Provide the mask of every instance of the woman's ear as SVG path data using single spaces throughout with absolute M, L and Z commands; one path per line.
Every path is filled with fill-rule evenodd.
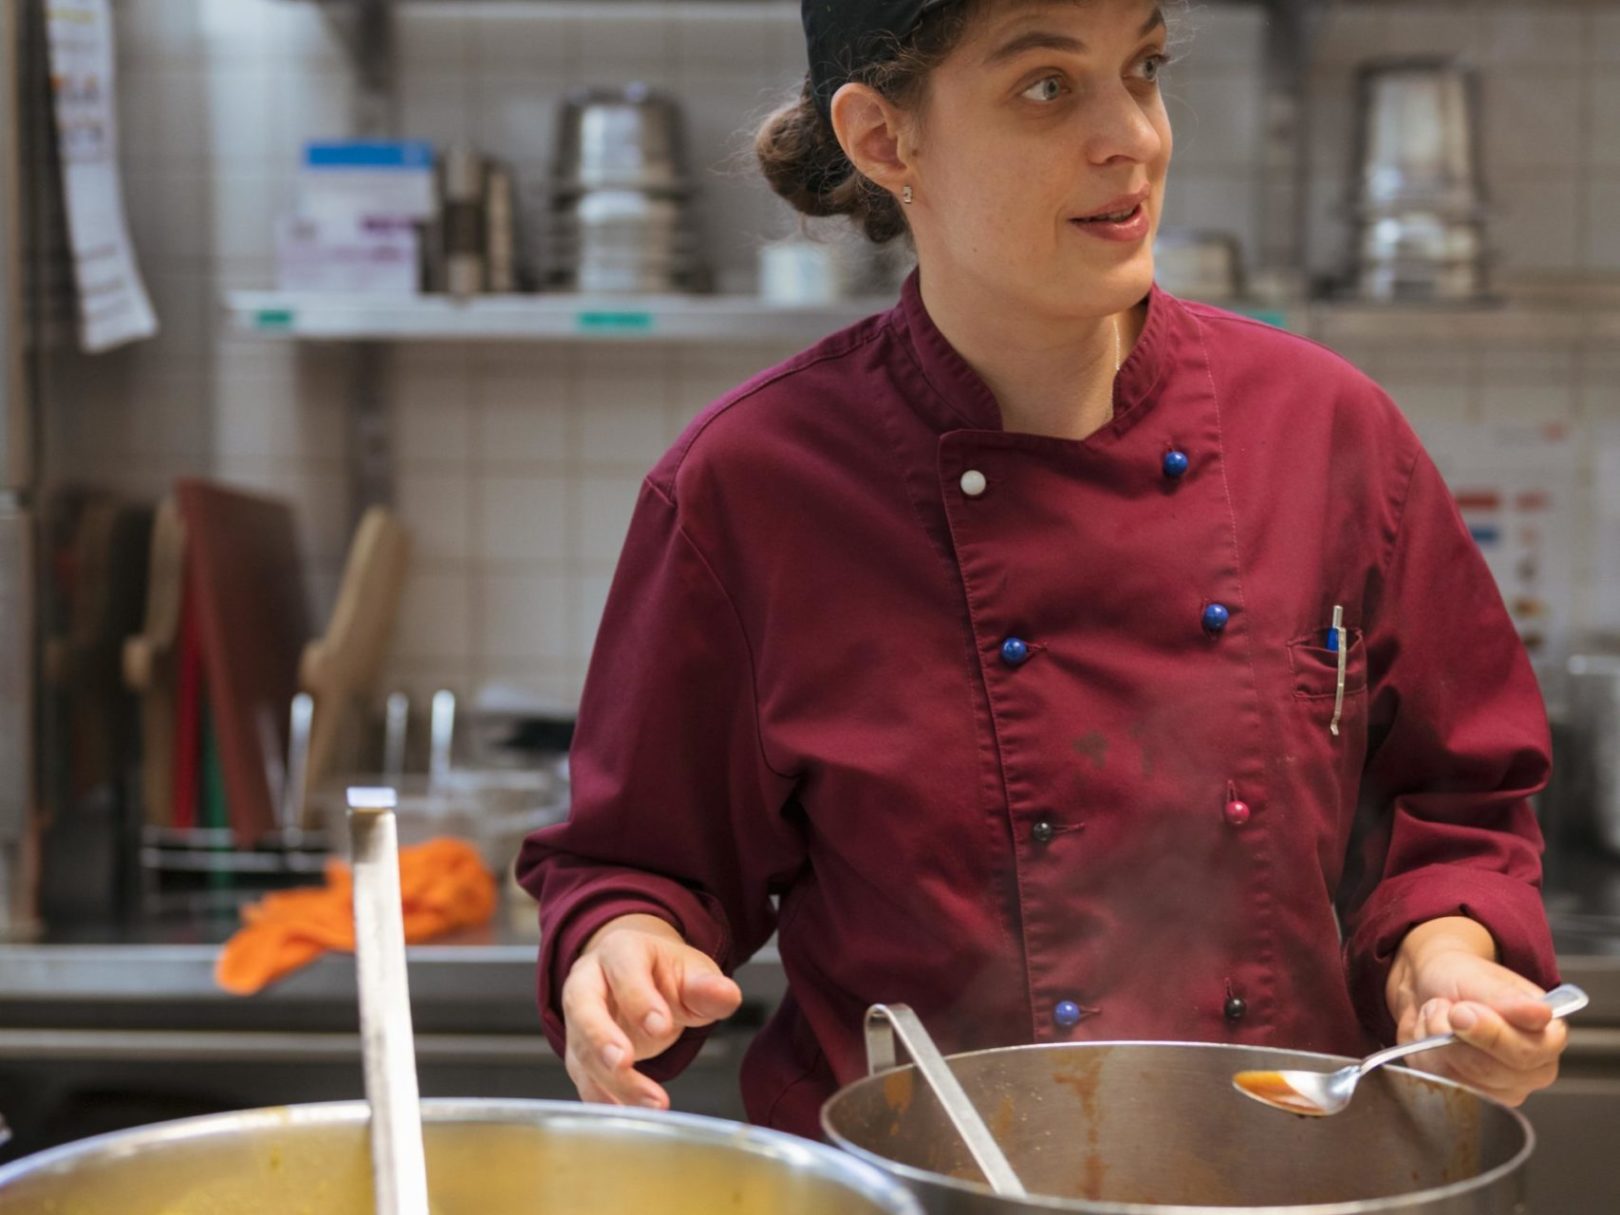
M 832 126 L 845 153 L 858 171 L 880 187 L 897 196 L 912 175 L 908 143 L 905 137 L 907 126 L 906 115 L 872 87 L 851 82 L 840 87 L 831 101 Z

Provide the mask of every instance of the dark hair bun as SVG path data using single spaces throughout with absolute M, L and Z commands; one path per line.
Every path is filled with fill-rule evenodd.
M 810 217 L 847 216 L 874 243 L 886 243 L 908 230 L 894 197 L 857 172 L 815 104 L 808 76 L 799 99 L 768 116 L 755 137 L 755 151 L 761 168 L 772 189 L 799 212 Z

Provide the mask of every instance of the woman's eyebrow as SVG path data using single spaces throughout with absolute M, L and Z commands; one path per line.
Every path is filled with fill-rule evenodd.
M 1013 58 L 1031 49 L 1044 49 L 1080 53 L 1086 51 L 1086 43 L 1071 36 L 1047 31 L 1031 30 L 1017 36 L 988 53 L 982 61 L 982 66 L 991 66 Z M 1138 38 L 1145 37 L 1166 24 L 1162 8 L 1157 7 L 1138 31 Z
M 992 66 L 1013 58 L 1031 49 L 1048 49 L 1079 53 L 1086 50 L 1085 43 L 1071 36 L 1034 30 L 1021 34 L 988 53 L 982 61 L 982 66 Z

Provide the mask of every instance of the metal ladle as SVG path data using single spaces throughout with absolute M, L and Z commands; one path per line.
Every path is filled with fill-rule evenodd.
M 429 1215 L 425 1160 L 407 976 L 395 809 L 397 796 L 392 788 L 349 788 L 346 794 L 353 851 L 353 882 L 360 1021 L 366 1092 L 371 1109 L 370 1128 L 376 1215 Z
M 897 1067 L 895 1038 L 905 1046 L 916 1068 L 920 1072 L 993 1190 L 1000 1196 L 1024 1198 L 1028 1193 L 981 1117 L 914 1011 L 905 1004 L 870 1006 L 865 1020 L 865 1038 L 870 1075 Z
M 1450 1044 L 1456 1041 L 1455 1033 L 1445 1033 L 1386 1049 L 1331 1073 L 1297 1070 L 1239 1072 L 1233 1078 L 1234 1086 L 1246 1095 L 1275 1108 L 1301 1115 L 1320 1117 L 1336 1114 L 1348 1105 L 1360 1079 L 1374 1069 L 1397 1059 Z M 1564 984 L 1539 997 L 1538 1001 L 1550 1007 L 1554 1018 L 1564 1017 L 1586 1006 L 1590 999 L 1583 990 L 1572 984 Z

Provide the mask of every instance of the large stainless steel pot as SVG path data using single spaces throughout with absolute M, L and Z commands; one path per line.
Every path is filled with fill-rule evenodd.
M 1237 1070 L 1341 1066 L 1346 1060 L 1321 1054 L 1214 1044 L 1098 1043 L 1014 1047 L 952 1056 L 948 1062 L 1032 1197 L 1020 1201 L 993 1195 L 928 1087 L 910 1066 L 885 1071 L 844 1087 L 823 1107 L 822 1124 L 832 1141 L 908 1182 L 934 1215 L 1007 1215 L 1011 1212 L 1071 1212 L 1092 1215 L 1376 1215 L 1516 1215 L 1523 1210 L 1523 1167 L 1533 1147 L 1533 1131 L 1519 1113 L 1457 1084 L 1405 1069 L 1386 1067 L 1364 1079 L 1349 1110 L 1328 1119 L 1300 1118 L 1269 1109 L 1235 1092 L 1230 1079 Z
M 443 1100 L 422 1103 L 432 1215 L 763 1215 L 921 1215 L 921 1208 L 901 1184 L 855 1158 L 807 1140 L 715 1119 L 558 1102 Z M 358 1102 L 295 1106 L 192 1119 L 106 1135 L 35 1155 L 0 1169 L 0 1214 L 16 1215 L 371 1215 L 373 1208 L 366 1104 Z

